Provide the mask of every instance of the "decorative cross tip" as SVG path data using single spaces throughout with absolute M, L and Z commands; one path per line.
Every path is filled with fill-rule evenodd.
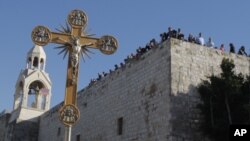
M 44 46 L 48 44 L 50 42 L 51 38 L 51 33 L 50 31 L 47 27 L 43 26 L 39 26 L 41 25 L 37 26 L 33 29 L 31 36 L 32 34 L 32 41 L 37 45 Z
M 103 36 L 99 39 L 98 44 L 100 51 L 105 54 L 112 54 L 117 50 L 118 44 L 117 40 L 112 36 L 108 35 L 104 35 L 106 36 Z
M 83 11 L 79 10 L 72 10 L 68 16 L 68 23 L 72 26 L 76 27 L 81 28 L 85 27 L 87 23 L 87 17 L 85 13 Z

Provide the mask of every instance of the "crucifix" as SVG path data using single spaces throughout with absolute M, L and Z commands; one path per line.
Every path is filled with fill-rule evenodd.
M 67 20 L 71 28 L 67 24 L 67 28 L 61 27 L 64 29 L 57 32 L 52 32 L 46 27 L 42 26 L 38 26 L 33 29 L 32 34 L 32 41 L 36 44 L 41 46 L 45 46 L 49 43 L 54 43 L 62 45 L 56 48 L 63 49 L 60 53 L 64 52 L 64 58 L 68 53 L 68 64 L 67 71 L 66 86 L 64 103 L 63 107 L 59 111 L 60 115 L 60 119 L 65 126 L 69 128 L 68 135 L 66 135 L 67 140 L 70 140 L 71 132 L 71 126 L 75 124 L 78 119 L 79 119 L 80 115 L 79 109 L 77 107 L 77 90 L 78 78 L 80 55 L 86 54 L 89 48 L 99 49 L 103 53 L 108 55 L 113 53 L 117 50 L 118 46 L 118 42 L 114 37 L 107 35 L 103 36 L 100 38 L 94 38 L 89 36 L 85 34 L 84 29 L 87 23 L 87 16 L 83 11 L 79 10 L 72 10 L 68 16 Z

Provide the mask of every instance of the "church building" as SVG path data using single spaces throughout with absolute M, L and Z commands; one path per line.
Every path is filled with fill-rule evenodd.
M 220 50 L 177 39 L 170 38 L 135 59 L 127 60 L 124 66 L 120 67 L 82 89 L 78 93 L 78 100 L 77 105 L 81 114 L 79 121 L 72 128 L 72 141 L 204 141 L 205 139 L 199 131 L 198 126 L 200 122 L 200 112 L 197 108 L 197 105 L 200 101 L 197 86 L 210 75 L 220 75 L 220 65 L 223 58 L 228 58 L 234 60 L 235 68 L 235 72 L 249 75 L 250 71 L 250 58 L 232 53 L 222 52 Z M 64 126 L 59 120 L 58 112 L 62 104 L 62 102 L 50 109 L 51 93 L 52 84 L 48 74 L 45 70 L 46 62 L 46 54 L 41 46 L 35 46 L 28 52 L 26 61 L 27 65 L 25 69 L 21 71 L 16 83 L 14 98 L 13 111 L 0 113 L 0 141 L 63 141 L 65 131 Z

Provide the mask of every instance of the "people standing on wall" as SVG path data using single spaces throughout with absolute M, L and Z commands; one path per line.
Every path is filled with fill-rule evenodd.
M 184 40 L 184 34 L 182 33 L 180 28 L 178 28 L 176 36 L 176 38 L 180 40 Z
M 193 35 L 191 34 L 189 34 L 188 38 L 188 42 L 195 43 L 195 39 Z
M 233 44 L 234 43 L 230 43 L 229 45 L 230 49 L 230 53 L 235 53 L 235 48 Z
M 136 51 L 136 57 L 140 57 L 142 54 L 142 47 L 139 47 Z
M 224 46 L 224 44 L 221 44 L 220 48 L 221 52 L 224 52 L 225 51 Z
M 167 33 L 165 32 L 161 34 L 160 33 L 161 41 L 161 42 L 165 42 L 163 41 L 167 40 Z
M 247 53 L 245 51 L 245 47 L 243 46 L 242 45 L 238 52 L 239 55 L 242 55 L 247 56 Z
M 107 73 L 103 71 L 102 74 L 103 77 L 107 76 Z
M 214 42 L 213 42 L 211 37 L 209 37 L 208 42 L 206 44 L 207 47 L 214 48 Z
M 125 66 L 125 64 L 121 62 L 120 65 L 121 68 L 124 68 Z
M 118 70 L 119 68 L 117 64 L 114 65 L 115 69 L 113 70 Z
M 150 43 L 147 43 L 145 47 L 146 51 L 146 52 L 150 50 L 151 50 L 151 48 Z
M 150 46 L 151 48 L 155 48 L 157 45 L 158 44 L 154 38 L 151 40 L 150 41 Z
M 98 73 L 98 77 L 97 80 L 101 80 L 103 76 L 103 74 L 102 73 Z
M 168 27 L 168 31 L 166 36 L 167 38 L 168 39 L 173 37 L 176 38 L 177 32 L 177 31 L 172 29 L 172 27 Z
M 202 33 L 200 31 L 198 38 L 197 36 L 196 42 L 201 45 L 204 45 L 205 43 L 205 41 L 203 37 L 202 38 Z

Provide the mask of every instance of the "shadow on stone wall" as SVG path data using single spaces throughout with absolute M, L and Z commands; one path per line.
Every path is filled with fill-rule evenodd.
M 23 121 L 16 123 L 16 121 L 13 121 L 13 122 L 9 124 L 7 130 L 7 134 L 6 139 L 12 141 L 38 141 L 39 123 L 30 121 Z
M 201 102 L 200 99 L 196 86 L 192 85 L 189 85 L 188 92 L 185 93 L 181 92 L 177 92 L 177 94 L 172 93 L 170 97 L 171 101 L 171 105 L 170 110 L 171 117 L 170 124 L 172 129 L 169 138 L 170 138 L 174 141 L 180 141 L 178 140 L 187 141 L 203 141 L 207 140 L 203 135 L 202 137 L 201 132 L 199 132 L 199 124 L 201 119 L 200 110 L 197 108 L 197 104 Z

